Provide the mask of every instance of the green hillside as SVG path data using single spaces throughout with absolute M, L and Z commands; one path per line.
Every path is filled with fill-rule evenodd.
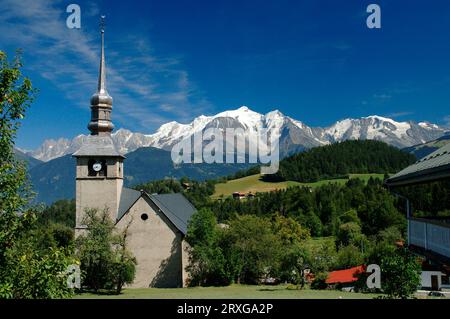
M 350 140 L 347 141 L 314 148 L 308 151 L 291 156 L 280 161 L 280 166 L 277 174 L 265 176 L 265 180 L 282 181 L 313 182 L 322 180 L 339 178 L 352 174 L 370 174 L 375 173 L 379 174 L 394 173 L 415 162 L 416 160 L 415 156 L 406 152 L 400 150 L 383 142 L 372 140 Z
M 215 186 L 215 192 L 212 196 L 212 198 L 217 198 L 223 196 L 230 196 L 234 192 L 252 193 L 254 194 L 258 192 L 267 192 L 276 190 L 285 189 L 291 186 L 300 186 L 317 187 L 326 184 L 332 183 L 345 184 L 349 178 L 358 178 L 367 182 L 370 177 L 383 179 L 384 175 L 382 174 L 350 174 L 348 178 L 330 179 L 307 183 L 303 183 L 294 181 L 290 181 L 272 182 L 263 180 L 260 174 L 256 174 L 214 185 Z

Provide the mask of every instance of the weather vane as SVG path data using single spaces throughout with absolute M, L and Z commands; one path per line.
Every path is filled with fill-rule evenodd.
M 100 28 L 102 33 L 104 32 L 104 28 L 106 24 L 105 21 L 106 16 L 105 15 L 101 15 L 100 24 Z

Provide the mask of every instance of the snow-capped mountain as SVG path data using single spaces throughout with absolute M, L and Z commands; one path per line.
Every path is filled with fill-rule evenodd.
M 334 142 L 351 139 L 369 139 L 380 140 L 397 147 L 402 148 L 418 144 L 424 143 L 428 141 L 433 140 L 443 135 L 446 130 L 434 124 L 423 122 L 418 123 L 410 122 L 398 122 L 388 118 L 375 115 L 359 119 L 347 119 L 339 121 L 330 127 L 325 129 L 322 136 L 330 142 Z
M 339 121 L 327 128 L 310 127 L 302 122 L 283 115 L 278 109 L 264 115 L 253 111 L 244 106 L 234 110 L 225 111 L 212 116 L 201 115 L 188 124 L 182 124 L 174 121 L 164 124 L 153 134 L 136 133 L 125 129 L 120 129 L 113 133 L 112 137 L 119 151 L 125 154 L 142 147 L 150 146 L 167 150 L 171 149 L 173 145 L 197 132 L 210 128 L 217 128 L 223 130 L 227 128 L 240 128 L 253 132 L 257 131 L 263 128 L 280 137 L 280 151 L 283 155 L 309 148 L 350 139 L 376 139 L 401 148 L 427 142 L 438 138 L 444 134 L 446 130 L 434 124 L 423 122 L 418 123 L 410 122 L 397 122 L 391 119 L 378 116 L 373 116 L 357 119 L 346 119 Z M 75 152 L 81 145 L 87 135 L 80 135 L 71 140 L 61 138 L 57 140 L 47 140 L 37 149 L 26 154 L 40 160 L 46 161 Z

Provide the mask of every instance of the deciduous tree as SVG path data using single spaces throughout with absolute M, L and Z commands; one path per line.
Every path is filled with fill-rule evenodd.
M 110 217 L 107 209 L 100 211 L 93 209 L 88 209 L 83 222 L 87 227 L 86 232 L 78 237 L 76 241 L 77 255 L 81 263 L 82 279 L 82 285 L 97 292 L 104 289 L 114 291 L 119 294 L 124 284 L 130 283 L 134 280 L 136 260 L 126 248 L 126 229 L 118 235 L 115 231 L 114 225 Z

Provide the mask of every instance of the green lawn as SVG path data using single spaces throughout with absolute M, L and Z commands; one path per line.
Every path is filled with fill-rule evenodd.
M 97 295 L 86 293 L 80 294 L 75 296 L 76 299 L 94 299 L 98 298 L 125 299 L 371 299 L 377 296 L 376 294 L 355 293 L 332 290 L 313 290 L 309 289 L 299 290 L 289 290 L 286 285 L 270 286 L 231 285 L 227 287 L 205 287 L 183 288 L 154 288 L 132 289 L 125 289 L 121 295 Z
M 262 180 L 260 174 L 252 175 L 238 179 L 229 181 L 225 183 L 220 183 L 215 185 L 215 192 L 212 196 L 212 198 L 217 198 L 221 196 L 231 196 L 233 192 L 242 192 L 246 193 L 250 192 L 255 193 L 272 191 L 281 189 L 285 189 L 290 186 L 302 186 L 317 187 L 325 184 L 332 183 L 345 184 L 349 179 L 342 179 L 324 180 L 312 183 L 301 183 L 292 181 L 278 182 L 266 182 Z M 350 178 L 359 178 L 367 182 L 367 180 L 371 177 L 383 179 L 384 175 L 382 174 L 350 174 Z

